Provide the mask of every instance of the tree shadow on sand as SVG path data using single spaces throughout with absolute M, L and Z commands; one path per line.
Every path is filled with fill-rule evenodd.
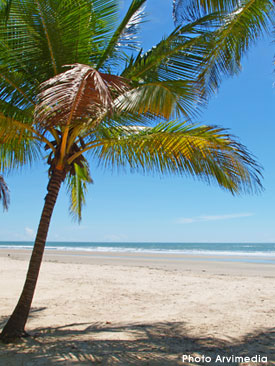
M 217 355 L 224 357 L 229 357 L 233 355 L 237 357 L 253 357 L 257 355 L 268 358 L 268 363 L 246 363 L 242 365 L 274 365 L 275 357 L 275 329 L 270 329 L 260 332 L 249 334 L 241 341 L 227 342 L 214 338 L 195 338 L 187 336 L 185 324 L 180 322 L 163 323 L 148 324 L 122 324 L 118 325 L 98 323 L 90 324 L 80 323 L 67 325 L 62 327 L 34 329 L 31 337 L 15 345 L 0 345 L 0 364 L 7 366 L 56 366 L 83 365 L 130 366 L 139 365 L 143 366 L 202 365 L 241 365 L 242 362 L 215 362 Z M 211 357 L 212 362 L 182 362 L 182 355 Z
M 46 307 L 34 307 L 32 308 L 31 308 L 28 319 L 31 319 L 35 317 L 37 313 L 38 313 L 46 309 Z M 9 316 L 0 316 L 0 329 L 2 329 L 6 323 L 9 318 Z M 1 363 L 0 364 L 2 366 Z

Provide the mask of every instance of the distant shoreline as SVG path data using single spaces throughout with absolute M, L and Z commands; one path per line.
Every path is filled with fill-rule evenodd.
M 104 253 L 117 253 L 125 255 L 130 253 L 135 254 L 142 254 L 144 258 L 149 255 L 151 256 L 166 255 L 169 259 L 171 255 L 184 258 L 189 257 L 195 260 L 200 257 L 206 260 L 212 260 L 212 258 L 221 257 L 219 261 L 231 261 L 257 263 L 275 263 L 275 243 L 195 243 L 141 242 L 47 242 L 46 247 L 47 250 L 57 251 L 86 252 L 86 254 L 96 252 L 106 256 Z M 10 241 L 0 241 L 0 249 L 31 249 L 33 246 L 33 242 L 29 241 L 22 242 Z
M 149 253 L 139 252 L 139 253 L 98 251 L 56 250 L 46 249 L 44 256 L 44 261 L 49 262 L 96 265 L 94 264 L 107 265 L 157 268 L 161 269 L 198 272 L 208 272 L 214 274 L 255 275 L 275 277 L 275 259 L 273 260 L 268 257 L 258 258 L 253 258 L 245 256 L 235 256 L 233 255 L 229 257 L 220 255 L 216 256 L 210 255 L 206 255 L 163 253 Z M 10 258 L 24 261 L 29 259 L 31 253 L 30 249 L 16 249 L 12 248 L 4 249 L 0 248 L 0 257 L 10 257 Z

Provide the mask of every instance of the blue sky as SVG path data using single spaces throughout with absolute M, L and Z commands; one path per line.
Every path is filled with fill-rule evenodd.
M 134 174 L 117 174 L 91 167 L 91 172 L 94 183 L 89 189 L 86 206 L 83 211 L 83 219 L 80 225 L 74 222 L 68 214 L 69 201 L 64 186 L 61 192 L 53 215 L 48 240 L 55 241 L 130 241 L 177 242 L 275 242 L 275 236 L 275 152 L 274 139 L 275 135 L 274 70 L 273 60 L 274 50 L 271 40 L 266 39 L 258 43 L 248 54 L 243 63 L 243 72 L 236 77 L 224 80 L 218 94 L 214 97 L 198 119 L 198 122 L 223 126 L 229 128 L 256 157 L 263 168 L 265 191 L 259 195 L 245 195 L 235 197 L 214 185 L 210 186 L 188 178 L 149 176 Z M 42 163 L 36 163 L 30 168 L 25 168 L 6 177 L 11 193 L 11 204 L 8 213 L 0 213 L 0 240 L 32 240 L 38 224 L 46 191 L 47 179 L 47 166 Z M 146 10 L 148 22 L 143 25 L 142 37 L 144 50 L 156 43 L 173 29 L 172 16 L 172 1 L 162 0 L 149 0 Z M 122 8 L 130 2 L 121 0 Z

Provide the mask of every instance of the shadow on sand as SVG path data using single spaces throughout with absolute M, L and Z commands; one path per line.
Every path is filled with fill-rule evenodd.
M 31 319 L 35 317 L 37 313 L 42 311 L 46 309 L 46 307 L 33 307 L 35 308 L 31 308 L 28 319 Z M 9 317 L 7 316 L 3 316 L 1 317 L 0 318 L 0 329 L 2 329 L 6 323 Z M 2 366 L 1 364 L 0 362 L 0 366 Z
M 0 344 L 0 365 L 7 366 L 79 366 L 93 365 L 120 366 L 130 366 L 139 365 L 143 366 L 204 365 L 218 366 L 223 365 L 275 365 L 275 328 L 248 335 L 240 341 L 227 342 L 214 338 L 195 338 L 187 336 L 185 324 L 181 322 L 166 322 L 148 324 L 107 324 L 99 323 L 89 324 L 81 323 L 64 325 L 60 327 L 33 329 L 30 337 L 16 344 L 10 345 Z M 233 355 L 237 357 L 267 357 L 268 363 L 246 363 L 226 361 L 222 362 L 215 362 L 218 355 L 222 357 L 229 357 Z M 194 361 L 196 362 L 182 361 L 182 355 L 202 357 L 211 357 L 212 362 Z M 30 316 L 34 316 L 42 309 L 34 309 Z M 5 319 L 0 319 L 2 327 Z

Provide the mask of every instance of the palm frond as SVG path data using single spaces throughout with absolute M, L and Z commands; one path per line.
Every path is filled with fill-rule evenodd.
M 0 175 L 0 201 L 2 201 L 3 208 L 4 210 L 8 210 L 9 202 L 10 204 L 10 199 L 9 190 L 7 185 L 2 175 Z
M 274 3 L 268 0 L 247 0 L 245 1 L 240 1 L 240 6 L 234 11 L 226 16 L 223 25 L 215 32 L 212 44 L 211 50 L 205 59 L 205 67 L 200 74 L 199 78 L 203 85 L 205 94 L 209 95 L 219 87 L 223 76 L 231 76 L 241 70 L 241 60 L 249 48 L 254 43 L 267 32 L 272 29 L 272 21 L 274 25 Z
M 132 0 L 131 4 L 126 15 L 115 31 L 110 41 L 98 63 L 97 68 L 100 69 L 109 58 L 113 56 L 114 52 L 121 52 L 121 48 L 124 49 L 136 49 L 140 45 L 136 40 L 136 36 L 138 28 L 144 16 L 143 10 L 143 6 L 146 0 Z
M 33 117 L 34 107 L 32 106 L 29 108 L 23 109 L 19 108 L 11 103 L 11 101 L 7 102 L 4 101 L 0 99 L 0 114 L 4 116 L 9 118 L 13 118 L 26 124 L 27 125 L 32 125 L 33 121 Z
M 161 41 L 156 47 L 144 54 L 139 54 L 131 59 L 121 76 L 143 83 L 148 82 L 179 80 L 198 82 L 197 89 L 199 98 L 206 100 L 219 86 L 223 77 L 239 73 L 241 59 L 251 45 L 274 24 L 274 3 L 269 0 L 240 0 L 238 8 L 228 14 L 219 12 L 207 14 L 206 10 L 204 15 L 179 27 L 169 36 Z
M 121 111 L 146 115 L 148 112 L 151 116 L 162 117 L 168 119 L 174 116 L 178 117 L 182 114 L 188 119 L 196 115 L 199 111 L 204 101 L 200 94 L 200 91 L 196 82 L 187 80 L 171 80 L 167 81 L 160 81 L 144 83 L 141 83 L 136 87 L 124 93 L 115 100 L 116 108 Z
M 118 17 L 118 5 L 116 0 L 103 1 L 99 0 L 50 0 L 28 1 L 12 0 L 8 21 L 0 16 L 0 46 L 1 56 L 4 55 L 6 63 L 14 71 L 24 71 L 26 75 L 30 74 L 33 80 L 38 80 L 38 84 L 63 71 L 63 65 L 78 62 L 95 66 L 105 49 L 107 43 L 110 39 Z
M 195 81 L 203 65 L 204 58 L 209 52 L 209 39 L 215 27 L 217 28 L 219 24 L 217 15 L 210 14 L 192 23 L 179 27 L 150 50 L 144 54 L 140 52 L 136 57 L 132 57 L 121 75 L 127 78 L 141 83 L 146 82 L 176 80 L 184 80 Z
M 8 65 L 8 69 L 12 72 L 21 72 L 27 78 L 39 84 L 45 75 L 45 66 L 52 62 L 49 49 L 49 43 L 52 49 L 52 43 L 49 39 L 49 32 L 45 38 L 45 28 L 48 23 L 41 14 L 42 14 L 41 4 L 44 2 L 32 2 L 13 0 L 11 4 L 9 17 L 7 22 L 1 16 L 0 21 L 0 27 L 1 61 L 5 60 L 5 64 Z M 53 38 L 51 34 L 51 39 Z
M 92 11 L 93 17 L 92 21 L 93 23 L 96 19 L 97 25 L 96 31 L 93 33 L 97 36 L 98 40 L 102 39 L 101 40 L 105 48 L 112 37 L 115 26 L 116 27 L 119 15 L 119 5 L 117 0 L 93 0 L 92 3 Z M 88 1 L 91 3 L 91 1 L 89 0 Z
M 91 118 L 94 122 L 103 111 L 111 111 L 114 107 L 113 99 L 119 94 L 123 92 L 127 89 L 127 85 L 122 77 L 116 76 L 101 73 L 88 66 L 79 64 L 71 65 L 71 69 L 49 80 L 41 85 L 42 92 L 37 96 L 39 102 L 36 108 L 35 117 L 36 123 L 42 126 L 60 126 L 64 125 L 68 126 L 79 123 L 85 123 Z
M 93 183 L 93 182 L 90 176 L 88 165 L 87 161 L 82 159 L 82 166 L 75 163 L 73 164 L 74 170 L 73 175 L 71 172 L 67 177 L 67 190 L 70 195 L 70 212 L 74 219 L 76 219 L 80 222 L 81 221 L 83 204 L 85 204 L 85 194 L 87 191 L 87 184 Z
M 177 26 L 185 24 L 189 22 L 192 22 L 207 14 L 218 12 L 223 13 L 229 13 L 235 10 L 239 4 L 241 0 L 173 0 L 173 17 L 175 25 Z
M 203 88 L 203 93 L 208 96 L 217 90 L 224 76 L 231 76 L 237 73 L 241 70 L 241 62 L 242 58 L 250 47 L 252 45 L 265 34 L 272 30 L 274 26 L 275 5 L 272 0 L 191 0 L 183 2 L 179 0 L 174 2 L 174 14 L 179 14 L 175 17 L 178 21 L 181 13 L 183 24 L 191 19 L 193 21 L 209 14 L 217 14 L 218 20 L 220 24 L 217 29 L 213 29 L 211 36 L 208 41 L 208 50 L 204 57 L 204 66 L 200 71 L 198 78 Z
M 6 101 L 11 105 L 15 106 L 23 110 L 33 107 L 35 103 L 34 101 L 35 89 L 33 82 L 29 82 L 25 74 L 14 71 L 8 70 L 8 67 L 3 67 L 1 64 L 0 69 L 0 101 Z
M 7 23 L 9 17 L 11 5 L 13 0 L 2 0 L 0 4 L 0 17 L 6 20 Z
M 105 51 L 106 46 L 112 35 L 113 30 L 117 22 L 118 16 L 118 4 L 116 0 L 80 0 L 76 1 L 72 0 L 61 0 L 57 11 L 59 23 L 58 22 L 60 40 L 59 44 L 60 56 L 63 65 L 75 63 L 82 63 L 95 67 Z
M 13 117 L 8 117 L 0 113 L 0 171 L 3 170 L 8 171 L 14 168 L 22 167 L 23 165 L 30 164 L 34 161 L 38 160 L 42 156 L 41 145 L 42 139 L 39 139 L 32 131 L 32 129 L 28 123 L 27 117 L 24 124 L 23 114 L 20 121 L 17 120 Z
M 153 128 L 145 127 L 127 127 L 108 129 L 101 128 L 98 133 L 97 139 L 91 147 L 92 154 L 97 157 L 100 166 L 109 167 L 128 167 L 134 171 L 170 173 L 195 177 L 208 183 L 216 182 L 220 186 L 228 190 L 232 193 L 239 193 L 243 191 L 253 192 L 262 189 L 260 180 L 261 176 L 260 168 L 247 149 L 223 129 L 209 126 L 196 126 L 184 123 L 173 123 L 162 123 Z

